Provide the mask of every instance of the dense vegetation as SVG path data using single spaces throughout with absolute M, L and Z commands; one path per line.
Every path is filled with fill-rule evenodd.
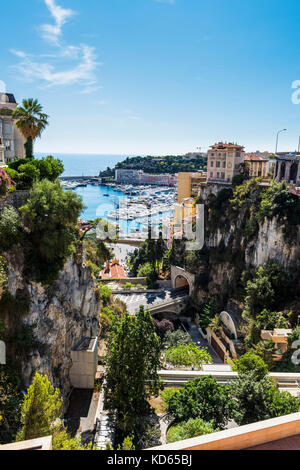
M 159 276 L 162 264 L 163 258 L 167 251 L 164 241 L 160 235 L 159 240 L 154 240 L 150 237 L 144 242 L 142 244 L 139 249 L 135 250 L 134 254 L 130 258 L 129 264 L 131 271 L 134 276 L 145 277 L 147 278 L 147 284 L 148 288 L 155 288 L 157 284 L 157 280 Z
M 126 313 L 120 318 L 115 318 L 112 327 L 107 346 L 108 351 L 107 358 L 107 368 L 105 393 L 106 405 L 110 410 L 117 411 L 118 426 L 125 436 L 137 431 L 139 419 L 149 414 L 151 408 L 146 400 L 152 396 L 157 396 L 162 384 L 157 373 L 160 367 L 160 341 L 155 332 L 154 324 L 150 313 L 142 307 L 134 317 Z
M 58 159 L 54 159 L 51 155 L 40 160 L 35 160 L 31 158 L 17 160 L 13 162 L 9 163 L 9 167 L 6 171 L 10 178 L 15 182 L 17 190 L 26 190 L 31 189 L 35 182 L 45 179 L 54 182 L 63 173 L 64 169 L 62 162 Z
M 165 361 L 175 366 L 195 366 L 199 367 L 203 364 L 208 364 L 212 363 L 212 359 L 206 349 L 198 347 L 193 343 L 191 343 L 186 345 L 184 344 L 172 347 L 166 350 L 165 355 Z
M 75 250 L 75 243 L 78 238 L 78 233 L 77 220 L 83 208 L 82 200 L 75 193 L 64 191 L 59 182 L 51 182 L 47 180 L 35 183 L 29 194 L 29 197 L 25 206 L 21 208 L 21 214 L 24 231 L 24 244 L 27 270 L 30 276 L 39 282 L 50 283 L 56 279 L 66 260 Z
M 169 444 L 174 442 L 188 439 L 203 435 L 210 434 L 218 431 L 211 422 L 206 422 L 200 418 L 192 418 L 187 421 L 180 423 L 170 427 L 167 434 L 167 440 Z
M 165 174 L 163 173 L 175 174 L 179 172 L 192 172 L 201 169 L 205 170 L 207 165 L 207 158 L 199 156 L 191 157 L 178 155 L 180 156 L 173 156 L 155 157 L 151 156 L 143 157 L 129 157 L 124 161 L 118 163 L 115 167 L 115 169 L 131 169 L 142 170 L 147 173 L 154 174 Z M 108 167 L 106 171 L 101 172 L 101 177 L 109 177 L 114 176 L 114 171 Z

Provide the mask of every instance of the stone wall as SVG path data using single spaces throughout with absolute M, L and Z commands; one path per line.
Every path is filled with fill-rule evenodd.
M 25 204 L 27 200 L 29 193 L 28 189 L 23 191 L 17 191 L 9 194 L 5 196 L 0 197 L 0 213 L 6 207 L 12 207 L 16 209 L 17 210 Z

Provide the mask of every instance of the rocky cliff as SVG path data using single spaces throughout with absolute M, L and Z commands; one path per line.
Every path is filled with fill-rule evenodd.
M 239 298 L 239 292 L 241 288 L 241 276 L 243 272 L 253 269 L 272 260 L 281 264 L 294 281 L 295 289 L 295 295 L 299 295 L 300 253 L 300 226 L 289 227 L 285 220 L 280 220 L 276 217 L 270 219 L 266 218 L 261 222 L 252 227 L 250 223 L 252 207 L 250 211 L 242 208 L 234 214 L 229 202 L 232 194 L 224 192 L 217 201 L 216 197 L 222 191 L 233 191 L 229 188 L 219 188 L 219 192 L 213 187 L 204 187 L 201 194 L 201 200 L 205 205 L 205 246 L 203 250 L 198 252 L 185 252 L 181 244 L 176 250 L 180 258 L 176 260 L 177 264 L 196 274 L 195 302 L 202 303 L 210 296 L 215 296 L 219 298 L 221 304 L 225 307 L 232 298 Z
M 71 348 L 84 336 L 98 336 L 99 304 L 99 297 L 89 270 L 84 263 L 84 255 L 78 253 L 67 261 L 56 282 L 50 286 L 43 286 L 37 283 L 26 281 L 23 276 L 23 253 L 17 249 L 5 255 L 8 262 L 8 299 L 15 305 L 15 309 L 5 307 L 5 302 L 2 306 L 0 316 L 4 321 L 9 339 L 8 346 L 8 354 L 14 353 L 14 336 L 20 335 L 20 322 L 28 329 L 32 326 L 33 340 L 31 345 L 26 351 L 25 357 L 20 357 L 18 366 L 21 370 L 21 375 L 25 385 L 29 385 L 35 372 L 47 374 L 54 385 L 59 387 L 65 398 L 70 391 L 69 373 L 72 364 L 70 354 Z M 18 356 L 18 350 L 14 356 Z

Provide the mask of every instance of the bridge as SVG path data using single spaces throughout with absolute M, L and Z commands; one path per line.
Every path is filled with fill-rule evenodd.
M 188 382 L 195 379 L 207 376 L 213 376 L 219 384 L 228 384 L 234 382 L 238 377 L 238 372 L 230 371 L 197 371 L 175 370 L 162 370 L 158 373 L 166 386 L 182 386 Z M 269 376 L 277 382 L 280 391 L 287 391 L 293 395 L 298 396 L 300 392 L 300 373 L 270 373 Z
M 172 288 L 163 290 L 156 293 L 139 293 L 123 292 L 119 294 L 115 294 L 114 297 L 117 298 L 126 303 L 129 313 L 134 314 L 139 308 L 142 305 L 149 310 L 152 315 L 163 313 L 168 313 L 174 315 L 179 315 L 184 310 L 187 301 L 193 292 L 195 287 L 195 275 L 184 270 L 183 268 L 172 266 L 171 269 L 171 284 Z M 130 244 L 135 240 L 125 240 Z
M 156 293 L 142 293 L 142 292 L 133 294 L 129 292 L 127 293 L 115 294 L 113 298 L 118 298 L 127 305 L 127 310 L 132 314 L 136 313 L 141 305 L 148 309 L 152 315 L 160 313 L 169 313 L 173 315 L 179 315 L 185 307 L 187 299 L 189 298 L 185 290 L 175 291 L 170 289 Z

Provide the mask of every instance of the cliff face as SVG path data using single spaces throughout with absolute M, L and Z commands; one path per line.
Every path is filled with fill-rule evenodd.
M 8 289 L 13 298 L 25 297 L 27 305 L 22 314 L 22 323 L 27 326 L 36 326 L 33 330 L 34 335 L 32 348 L 26 353 L 26 359 L 21 360 L 21 374 L 26 386 L 29 385 L 35 372 L 47 374 L 54 385 L 60 389 L 64 397 L 68 395 L 70 388 L 69 372 L 72 364 L 70 354 L 71 348 L 84 336 L 98 336 L 99 301 L 89 268 L 85 267 L 82 255 L 75 255 L 67 261 L 56 282 L 50 286 L 46 286 L 25 280 L 22 274 L 23 270 L 23 257 L 21 252 L 15 252 L 7 255 L 8 265 Z M 11 338 L 18 327 L 16 320 L 11 314 L 0 312 Z
M 185 253 L 185 268 L 197 275 L 197 285 L 195 291 L 195 302 L 200 303 L 206 301 L 209 296 L 217 296 L 225 308 L 231 299 L 238 298 L 238 293 L 241 286 L 241 276 L 244 271 L 253 269 L 272 260 L 279 263 L 289 273 L 295 284 L 295 296 L 300 288 L 299 284 L 300 262 L 300 226 L 292 228 L 293 236 L 289 238 L 289 230 L 288 226 L 276 218 L 266 219 L 258 225 L 251 235 L 247 234 L 248 214 L 242 210 L 234 214 L 226 203 L 215 211 L 214 209 L 208 209 L 209 202 L 211 195 L 216 193 L 212 187 L 203 188 L 201 196 L 206 208 L 205 229 L 205 247 L 201 252 Z
M 252 244 L 248 244 L 245 254 L 246 265 L 258 267 L 260 265 L 265 263 L 269 260 L 274 260 L 279 263 L 291 274 L 295 271 L 300 268 L 300 227 L 298 227 L 298 235 L 294 242 L 294 243 L 289 242 L 286 237 L 283 226 L 275 219 L 270 220 L 266 220 L 259 226 L 259 230 L 257 238 Z

